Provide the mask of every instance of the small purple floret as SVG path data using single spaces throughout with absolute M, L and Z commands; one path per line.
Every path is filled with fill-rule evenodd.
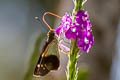
M 75 15 L 75 20 L 73 23 L 72 18 L 67 14 L 69 13 L 65 13 L 65 14 L 62 18 L 60 26 L 55 29 L 56 33 L 58 34 L 56 35 L 63 34 L 64 34 L 66 38 L 71 39 L 76 39 L 77 41 L 77 45 L 79 49 L 80 47 L 80 50 L 86 51 L 88 53 L 90 49 L 93 44 L 94 40 L 94 38 L 91 32 L 92 31 L 91 28 L 92 26 L 88 17 L 88 13 L 85 11 L 82 10 L 78 11 Z

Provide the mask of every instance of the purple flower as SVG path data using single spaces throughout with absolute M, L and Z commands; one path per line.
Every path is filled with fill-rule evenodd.
M 63 33 L 67 31 L 70 27 L 72 24 L 72 20 L 69 15 L 70 14 L 66 13 L 65 14 L 62 18 L 60 26 L 55 29 L 55 30 L 58 36 L 60 33 Z
M 73 23 L 72 18 L 67 14 L 69 13 L 65 13 L 65 14 L 62 18 L 60 26 L 55 29 L 56 33 L 58 34 L 56 35 L 64 34 L 64 36 L 68 39 L 76 39 L 77 41 L 77 45 L 79 49 L 80 47 L 80 50 L 86 51 L 88 53 L 90 49 L 93 44 L 94 40 L 94 38 L 91 32 L 92 31 L 91 28 L 92 26 L 88 17 L 88 13 L 85 11 L 82 10 L 78 11 L 75 15 L 75 19 Z
M 86 31 L 85 35 L 83 32 L 83 34 L 84 36 L 80 38 L 78 38 L 77 42 L 77 46 L 82 50 L 87 52 L 88 54 L 89 50 L 93 44 L 94 40 L 94 38 L 90 31 Z

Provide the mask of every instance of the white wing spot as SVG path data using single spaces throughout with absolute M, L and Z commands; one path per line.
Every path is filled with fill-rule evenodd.
M 40 64 L 38 64 L 37 67 L 40 67 Z

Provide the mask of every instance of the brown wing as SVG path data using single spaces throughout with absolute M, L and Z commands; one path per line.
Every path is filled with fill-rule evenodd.
M 58 41 L 56 36 L 54 32 L 54 34 L 53 36 L 53 32 L 49 32 L 49 35 L 48 40 L 45 44 L 42 50 L 42 54 L 41 52 L 39 59 L 35 68 L 33 76 L 37 77 L 46 75 L 49 71 L 50 73 L 50 70 L 54 70 L 58 69 L 59 65 L 60 61 L 59 63 L 59 58 L 58 45 Z

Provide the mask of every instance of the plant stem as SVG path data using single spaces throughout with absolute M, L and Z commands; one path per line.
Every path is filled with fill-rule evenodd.
M 76 40 L 72 40 L 70 54 L 68 56 L 69 58 L 68 63 L 68 67 L 67 80 L 74 80 L 75 79 L 76 71 L 76 67 L 77 63 L 76 62 L 77 58 L 76 57 L 79 50 L 76 45 L 75 42 L 76 44 Z
M 71 40 L 70 54 L 68 56 L 69 60 L 68 58 L 68 63 L 67 70 L 68 68 L 67 76 L 67 80 L 77 80 L 77 74 L 78 70 L 77 72 L 77 66 L 76 68 L 77 64 L 77 54 L 79 50 L 77 46 L 76 45 L 76 40 L 72 39 Z M 81 10 L 83 5 L 83 1 L 85 0 L 74 0 L 73 3 L 74 1 L 74 6 L 73 13 L 72 11 L 73 17 L 75 14 L 76 12 L 77 14 L 77 11 Z M 73 21 L 74 21 L 75 17 L 74 16 Z
M 77 0 L 73 0 L 74 4 L 74 8 L 72 13 L 73 13 L 74 16 L 76 12 L 77 14 L 77 11 L 81 10 L 83 5 L 83 1 L 85 2 L 85 0 Z

